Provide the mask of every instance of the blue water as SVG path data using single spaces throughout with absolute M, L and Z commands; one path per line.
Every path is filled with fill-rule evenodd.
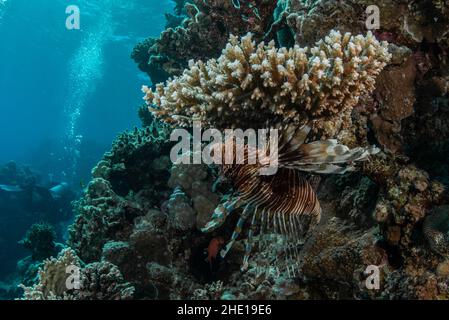
M 141 85 L 149 82 L 129 57 L 133 47 L 140 40 L 149 36 L 156 36 L 163 30 L 165 23 L 164 13 L 172 11 L 174 3 L 168 0 L 0 0 L 0 165 L 11 159 L 19 163 L 27 163 L 45 174 L 52 174 L 55 178 L 77 184 L 76 180 L 89 175 L 90 168 L 110 146 L 111 142 L 119 132 L 139 124 L 136 111 L 142 102 Z M 76 5 L 80 8 L 81 30 L 67 30 L 65 23 L 68 16 L 65 12 L 67 5 Z
M 21 166 L 28 165 L 40 180 L 35 182 L 39 188 L 49 188 L 58 183 L 68 183 L 73 193 L 65 200 L 64 217 L 54 217 L 53 208 L 47 208 L 48 203 L 42 202 L 35 204 L 27 201 L 37 192 L 13 192 L 22 186 L 1 186 L 11 181 L 0 181 L 0 290 L 3 283 L 16 268 L 17 261 L 30 254 L 17 243 L 32 224 L 46 219 L 53 214 L 54 221 L 50 221 L 58 231 L 58 241 L 64 240 L 62 223 L 68 224 L 71 213 L 70 202 L 80 196 L 82 188 L 90 179 L 90 171 L 110 147 L 117 134 L 140 124 L 136 110 L 143 104 L 141 88 L 143 84 L 150 84 L 150 79 L 140 71 L 130 57 L 133 47 L 140 41 L 150 36 L 157 37 L 164 28 L 166 22 L 164 14 L 173 10 L 174 4 L 171 0 L 0 0 L 0 174 L 5 163 L 12 160 Z M 66 7 L 70 5 L 76 5 L 80 8 L 81 30 L 67 30 L 66 25 Z

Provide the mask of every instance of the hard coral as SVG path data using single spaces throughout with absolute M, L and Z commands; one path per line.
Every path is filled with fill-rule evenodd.
M 37 283 L 30 287 L 21 286 L 25 291 L 23 299 L 27 300 L 121 300 L 133 298 L 134 288 L 129 283 L 125 282 L 118 268 L 114 265 L 108 262 L 95 262 L 84 267 L 83 265 L 72 249 L 64 249 L 57 258 L 53 258 L 45 261 L 43 266 L 39 271 L 39 278 Z M 69 279 L 72 274 L 73 279 Z
M 133 219 L 144 214 L 144 212 L 140 206 L 133 202 L 119 196 L 113 191 L 110 183 L 106 180 L 98 178 L 92 181 L 89 185 L 86 193 L 86 197 L 75 203 L 75 209 L 78 214 L 75 219 L 75 223 L 69 229 L 70 234 L 69 243 L 72 248 L 77 252 L 84 261 L 89 262 L 96 261 L 101 255 L 103 245 L 109 240 L 113 238 L 119 238 L 130 232 L 129 227 Z
M 88 265 L 82 269 L 80 279 L 81 289 L 74 292 L 74 294 L 77 300 L 128 300 L 133 298 L 135 289 L 132 285 L 124 280 L 123 276 L 117 266 L 116 266 L 111 263 L 102 261 L 104 262 L 96 262 Z
M 287 25 L 290 29 L 290 36 L 296 44 L 303 45 L 311 45 L 327 34 L 332 29 L 338 30 L 343 33 L 346 32 L 359 33 L 364 31 L 364 16 L 363 11 L 360 7 L 352 5 L 349 1 L 344 1 L 324 0 L 318 1 L 284 0 L 282 13 Z M 290 42 L 292 40 L 284 38 L 280 38 L 280 43 Z
M 148 74 L 150 78 L 153 83 L 157 83 L 164 80 L 168 78 L 168 73 L 162 69 L 159 65 L 155 64 L 150 64 L 150 48 L 155 44 L 155 39 L 150 38 L 146 39 L 135 46 L 131 55 L 131 58 L 138 64 L 138 68 L 142 71 Z
M 171 175 L 168 184 L 172 189 L 181 188 L 187 194 L 196 213 L 196 225 L 198 229 L 202 228 L 209 221 L 211 214 L 218 204 L 220 200 L 216 193 L 213 192 L 214 177 L 212 172 L 204 165 L 189 165 L 179 164 L 173 166 L 171 170 Z
M 272 20 L 272 14 L 276 5 L 276 1 L 268 0 L 257 0 L 249 2 L 240 2 L 240 6 L 236 6 L 233 1 L 213 0 L 193 0 L 192 3 L 187 2 L 185 8 L 188 18 L 184 20 L 181 26 L 165 30 L 149 49 L 149 68 L 160 69 L 171 75 L 179 75 L 191 59 L 206 59 L 216 56 L 224 46 L 230 34 L 240 35 L 252 31 L 260 41 L 269 28 Z
M 23 299 L 28 300 L 58 300 L 73 299 L 72 293 L 68 288 L 66 284 L 69 274 L 66 272 L 68 267 L 73 266 L 81 269 L 81 262 L 74 251 L 69 248 L 63 250 L 58 256 L 57 258 L 52 258 L 45 261 L 43 266 L 39 271 L 39 278 L 38 283 L 30 287 L 21 286 L 24 290 L 24 295 Z
M 217 60 L 212 59 L 205 63 L 201 61 L 190 63 L 190 68 L 184 71 L 183 75 L 168 81 L 166 85 L 159 84 L 154 91 L 144 86 L 145 98 L 151 110 L 156 116 L 169 123 L 187 126 L 194 120 L 199 120 L 208 126 L 224 128 L 263 126 L 268 119 L 287 121 L 303 121 L 308 118 L 324 118 L 334 121 L 348 114 L 357 103 L 360 96 L 372 92 L 376 78 L 390 58 L 386 44 L 378 42 L 371 34 L 354 36 L 333 31 L 325 39 L 320 41 L 312 48 L 276 48 L 274 42 L 256 44 L 251 34 L 239 39 L 232 35 L 222 54 Z
M 36 223 L 38 224 L 33 224 L 27 232 L 24 238 L 20 242 L 25 248 L 31 250 L 33 259 L 39 261 L 43 260 L 52 256 L 56 254 L 56 248 L 55 243 L 56 237 L 56 233 L 53 226 L 49 224 L 45 223 Z
M 374 214 L 375 219 L 380 225 L 381 232 L 384 239 L 389 245 L 402 247 L 405 255 L 408 247 L 410 251 L 410 244 L 413 242 L 412 237 L 420 223 L 424 220 L 430 208 L 442 201 L 444 194 L 444 188 L 442 184 L 436 181 L 430 180 L 428 174 L 412 165 L 408 165 L 404 166 L 391 159 L 382 160 L 378 158 L 365 166 L 365 171 L 377 182 L 381 184 L 382 188 L 376 207 Z
M 75 203 L 76 219 L 70 230 L 69 243 L 86 263 L 95 261 L 100 257 L 103 245 L 110 240 L 120 240 L 127 237 L 132 230 L 132 221 L 137 217 L 145 215 L 147 209 L 158 204 L 158 197 L 165 192 L 169 192 L 166 182 L 169 177 L 169 168 L 170 164 L 166 156 L 160 156 L 169 152 L 171 144 L 166 137 L 164 129 L 155 124 L 143 129 L 137 129 L 121 134 L 110 150 L 93 170 L 93 180 L 88 186 L 84 197 Z
M 447 258 L 449 257 L 449 206 L 436 207 L 433 213 L 426 218 L 424 225 L 424 233 L 432 249 L 437 253 Z

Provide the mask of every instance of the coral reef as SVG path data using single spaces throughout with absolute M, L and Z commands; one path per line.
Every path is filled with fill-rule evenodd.
M 49 223 L 54 227 L 57 235 L 61 234 L 57 224 L 66 219 L 71 210 L 66 210 L 70 200 L 70 196 L 56 199 L 51 195 L 52 191 L 43 177 L 28 166 L 19 164 L 12 161 L 0 166 L 0 261 L 0 279 L 6 281 L 13 276 L 18 260 L 22 259 L 26 252 L 22 249 L 30 250 L 33 257 L 29 257 L 29 262 L 33 264 L 38 260 L 42 260 L 56 254 L 58 250 L 53 242 L 57 236 L 50 230 Z M 20 245 L 20 240 L 25 237 L 24 241 Z M 33 224 L 38 224 L 34 227 L 30 228 Z M 26 236 L 27 230 L 31 231 Z
M 118 268 L 109 262 L 95 262 L 84 267 L 72 249 L 64 249 L 57 258 L 53 258 L 45 261 L 43 266 L 39 273 L 39 278 L 36 284 L 30 287 L 21 286 L 24 290 L 23 300 L 123 300 L 132 299 L 134 292 L 134 288 L 129 283 L 125 282 Z
M 59 257 L 45 261 L 36 280 L 27 280 L 24 297 L 28 299 L 387 299 L 449 299 L 448 217 L 449 153 L 448 78 L 449 22 L 447 1 L 430 0 L 404 1 L 382 0 L 376 2 L 381 11 L 381 27 L 368 34 L 365 24 L 368 0 L 314 1 L 287 0 L 277 1 L 241 1 L 241 9 L 236 9 L 233 1 L 178 0 L 173 25 L 180 23 L 175 17 L 186 17 L 179 26 L 166 29 L 158 39 L 150 39 L 136 47 L 133 57 L 155 82 L 174 77 L 152 89 L 145 89 L 147 103 L 156 117 L 173 126 L 190 126 L 195 119 L 207 127 L 228 128 L 264 127 L 276 123 L 300 125 L 308 119 L 314 121 L 310 139 L 337 139 L 350 147 L 375 144 L 383 150 L 364 164 L 359 172 L 323 178 L 316 191 L 322 210 L 321 221 L 295 249 L 299 251 L 296 270 L 279 269 L 277 261 L 282 260 L 285 239 L 275 234 L 260 235 L 244 223 L 232 248 L 224 258 L 208 249 L 231 237 L 241 209 L 208 235 L 199 231 L 206 226 L 218 204 L 229 200 L 235 191 L 212 165 L 171 165 L 169 155 L 172 144 L 169 140 L 170 127 L 155 120 L 142 108 L 140 112 L 144 128 L 121 134 L 93 171 L 93 179 L 75 206 L 76 219 L 71 228 L 69 246 Z M 66 290 L 66 264 L 78 265 L 84 290 Z M 366 284 L 368 266 L 378 268 L 380 289 L 370 290 Z M 263 245 L 254 246 L 245 271 L 240 270 L 250 235 Z
M 4 184 L 20 186 L 27 185 L 31 184 L 35 182 L 37 178 L 35 173 L 33 173 L 31 169 L 27 166 L 22 166 L 13 161 L 11 161 L 4 165 L 0 167 L 0 184 Z
M 444 186 L 437 181 L 430 180 L 427 173 L 411 165 L 404 166 L 390 160 L 385 160 L 377 159 L 366 165 L 366 171 L 382 188 L 374 213 L 375 220 L 380 223 L 381 229 L 388 244 L 395 246 L 401 245 L 405 248 L 409 247 L 411 242 L 413 242 L 412 237 L 418 223 L 422 222 L 424 218 L 428 213 L 429 208 L 440 203 L 443 199 L 444 195 Z
M 128 300 L 133 298 L 135 288 L 128 283 L 124 281 L 123 277 L 118 268 L 114 265 L 108 262 L 97 262 L 88 265 L 84 268 L 81 271 L 80 281 L 81 289 L 74 292 L 75 300 Z
M 95 261 L 100 257 L 103 245 L 114 236 L 117 240 L 131 232 L 130 225 L 136 217 L 145 215 L 146 210 L 156 205 L 160 193 L 169 192 L 168 188 L 160 188 L 164 180 L 168 179 L 169 174 L 168 170 L 170 164 L 166 156 L 160 156 L 169 152 L 171 143 L 166 141 L 163 129 L 159 130 L 155 127 L 151 126 L 143 129 L 136 129 L 132 132 L 128 132 L 119 136 L 111 149 L 92 171 L 94 179 L 87 187 L 86 196 L 75 204 L 75 210 L 79 213 L 74 224 L 70 230 L 70 238 L 69 243 L 77 252 L 83 261 L 88 262 Z M 146 198 L 145 203 L 141 204 L 134 199 Z
M 276 1 L 264 0 L 257 0 L 249 2 L 241 2 L 238 8 L 233 1 L 210 0 L 212 1 L 194 0 L 185 4 L 185 10 L 188 17 L 177 28 L 169 28 L 162 32 L 158 39 L 151 39 L 137 46 L 145 49 L 148 53 L 150 59 L 138 59 L 139 63 L 143 61 L 153 70 L 163 70 L 170 75 L 179 75 L 191 59 L 208 59 L 219 55 L 230 34 L 241 35 L 251 32 L 255 33 L 257 39 L 261 40 L 270 27 L 272 20 L 272 14 L 276 5 Z M 154 76 L 155 72 L 150 72 L 153 83 L 157 82 Z M 147 50 L 146 49 L 150 43 L 154 43 Z M 140 52 L 144 49 L 136 49 Z M 177 10 L 179 12 L 180 3 Z
M 390 58 L 386 45 L 379 43 L 370 32 L 365 36 L 353 36 L 333 31 L 325 39 L 318 42 L 310 49 L 296 46 L 292 49 L 276 48 L 274 42 L 257 44 L 250 33 L 241 39 L 232 35 L 220 58 L 210 60 L 206 63 L 199 61 L 191 64 L 181 77 L 176 77 L 165 85 L 159 84 L 154 91 L 144 86 L 146 98 L 152 112 L 164 121 L 178 125 L 189 125 L 195 120 L 201 121 L 208 126 L 223 128 L 246 128 L 250 124 L 254 127 L 261 127 L 269 119 L 288 121 L 303 121 L 308 118 L 325 117 L 328 123 L 339 121 L 334 118 L 348 117 L 353 107 L 357 104 L 359 96 L 370 93 L 374 88 L 375 78 L 379 74 Z
M 20 242 L 25 248 L 31 250 L 32 255 L 32 259 L 37 260 L 43 260 L 55 255 L 56 251 L 56 233 L 53 226 L 46 223 L 40 223 L 36 224 L 33 224 L 27 232 L 24 238 Z
M 137 64 L 139 69 L 143 72 L 147 73 L 153 83 L 158 83 L 166 80 L 169 74 L 163 70 L 159 65 L 150 64 L 150 49 L 154 44 L 156 40 L 151 38 L 150 38 L 143 41 L 136 46 L 133 50 L 131 57 Z
M 218 195 L 212 191 L 214 188 L 213 172 L 212 174 L 209 169 L 202 165 L 183 165 L 181 164 L 172 166 L 171 175 L 167 185 L 173 188 L 180 188 L 185 191 L 191 200 L 192 206 L 197 214 L 195 224 L 199 230 L 209 221 L 211 214 L 219 203 L 220 199 Z
M 172 145 L 165 136 L 164 127 L 155 123 L 143 129 L 137 129 L 119 136 L 112 148 L 99 163 L 93 171 L 94 178 L 87 188 L 84 196 L 75 206 L 77 217 L 70 230 L 69 244 L 84 263 L 91 263 L 81 270 L 81 279 L 85 271 L 85 285 L 97 288 L 96 283 L 99 275 L 105 274 L 106 279 L 111 279 L 111 283 L 105 283 L 105 288 L 97 292 L 90 289 L 85 292 L 77 291 L 75 298 L 136 298 L 168 299 L 187 298 L 192 291 L 200 286 L 190 274 L 190 266 L 195 263 L 204 264 L 205 271 L 209 269 L 201 246 L 206 247 L 207 236 L 198 236 L 197 224 L 201 227 L 210 216 L 205 217 L 219 201 L 219 196 L 211 192 L 214 180 L 212 171 L 204 166 L 171 166 L 167 155 Z M 131 285 L 112 287 L 114 274 L 120 279 L 119 283 Z M 193 251 L 197 252 L 199 257 L 194 257 Z M 148 172 L 145 177 L 141 172 Z
M 321 0 L 304 1 L 298 0 L 284 0 L 279 2 L 278 19 L 288 27 L 288 32 L 284 32 L 278 35 L 280 43 L 293 43 L 304 45 L 310 45 L 333 29 L 343 32 L 352 32 L 359 33 L 365 30 L 367 17 L 366 10 L 368 6 L 373 5 L 372 1 L 362 0 L 347 0 L 343 1 Z M 443 5 L 443 1 L 435 1 L 434 6 L 426 0 L 409 1 L 403 0 L 382 0 L 375 3 L 381 13 L 379 29 L 375 32 L 382 38 L 392 40 L 397 44 L 414 46 L 424 40 L 430 42 L 441 41 L 445 42 L 447 38 L 445 27 L 447 23 L 447 3 Z
M 30 287 L 23 286 L 24 292 L 24 300 L 53 300 L 70 299 L 71 294 L 66 284 L 68 277 L 67 268 L 71 266 L 81 268 L 81 264 L 79 259 L 73 250 L 68 248 L 62 251 L 57 258 L 52 258 L 45 261 L 43 267 L 39 271 L 39 278 L 38 283 Z
M 440 254 L 445 257 L 449 257 L 449 206 L 442 206 L 435 208 L 433 213 L 426 218 L 423 229 L 424 229 L 424 234 L 429 243 L 431 247 L 436 253 Z
M 293 42 L 300 45 L 311 45 L 323 37 L 332 29 L 338 30 L 343 33 L 350 32 L 355 32 L 359 33 L 364 31 L 364 15 L 360 8 L 353 6 L 346 1 L 340 1 L 338 2 L 329 0 L 317 1 L 283 0 L 279 5 L 281 9 L 277 19 L 283 19 L 289 30 L 288 34 L 278 38 L 281 44 Z

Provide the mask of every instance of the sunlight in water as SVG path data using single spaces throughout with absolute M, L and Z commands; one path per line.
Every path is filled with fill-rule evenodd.
M 3 15 L 5 11 L 6 3 L 7 5 L 7 0 L 0 0 L 0 22 L 1 22 Z
M 106 43 L 113 35 L 114 29 L 114 22 L 112 18 L 111 12 L 114 6 L 118 1 L 103 1 L 98 15 L 95 19 L 95 23 L 84 36 L 82 40 L 79 48 L 74 54 L 69 63 L 69 79 L 67 100 L 65 104 L 65 113 L 68 117 L 68 123 L 66 131 L 66 147 L 67 155 L 71 172 L 68 173 L 69 179 L 75 175 L 79 156 L 79 147 L 82 141 L 82 136 L 77 132 L 78 123 L 89 95 L 95 90 L 96 85 L 103 75 L 103 63 L 104 61 L 103 50 Z M 83 14 L 82 7 L 80 7 L 81 15 L 81 27 L 82 29 Z

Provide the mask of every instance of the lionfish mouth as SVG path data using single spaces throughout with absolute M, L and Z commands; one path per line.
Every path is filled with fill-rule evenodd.
M 367 160 L 370 155 L 376 154 L 380 150 L 373 146 L 351 149 L 333 139 L 305 143 L 312 126 L 307 124 L 301 127 L 289 126 L 280 130 L 277 165 L 280 167 L 274 175 L 260 175 L 261 163 L 249 164 L 247 160 L 242 164 L 223 165 L 222 170 L 223 175 L 233 184 L 237 194 L 218 206 L 212 215 L 211 221 L 201 231 L 210 232 L 220 227 L 235 209 L 242 207 L 242 212 L 229 242 L 221 252 L 221 256 L 225 257 L 242 231 L 246 220 L 252 215 L 251 222 L 246 243 L 242 269 L 247 269 L 254 239 L 254 235 L 258 228 L 260 236 L 271 234 L 281 235 L 285 241 L 285 259 L 289 260 L 286 266 L 294 266 L 297 262 L 298 251 L 297 249 L 319 222 L 321 215 L 321 207 L 316 192 L 316 176 L 310 174 L 342 174 L 346 172 L 355 170 L 354 164 L 359 161 Z M 246 147 L 245 152 L 245 160 L 253 156 L 256 151 Z M 269 143 L 266 148 L 270 148 Z

